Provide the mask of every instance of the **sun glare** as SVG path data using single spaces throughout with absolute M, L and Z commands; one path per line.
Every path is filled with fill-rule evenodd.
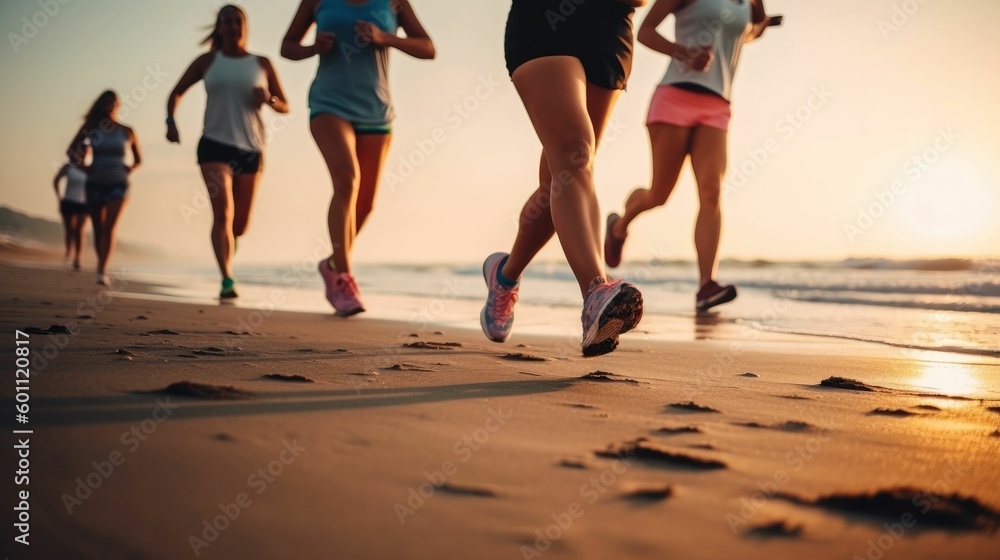
M 914 383 L 918 387 L 929 389 L 933 392 L 953 396 L 959 396 L 968 395 L 978 390 L 981 386 L 980 380 L 975 376 L 967 366 L 959 364 L 950 364 L 934 363 L 924 365 Z

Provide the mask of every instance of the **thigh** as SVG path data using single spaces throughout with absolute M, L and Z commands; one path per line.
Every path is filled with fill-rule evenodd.
M 610 119 L 611 114 L 621 92 L 620 90 L 612 90 L 597 86 L 591 83 L 586 84 L 586 102 L 587 112 L 595 135 L 595 148 L 599 145 Z M 551 172 L 543 150 L 539 170 L 539 184 L 546 188 L 551 182 Z
M 557 150 L 584 148 L 593 150 L 596 141 L 594 128 L 590 121 L 587 105 L 587 85 L 584 70 L 578 59 L 567 56 L 552 56 L 530 60 L 518 67 L 513 74 L 513 81 L 539 138 L 547 154 Z M 575 142 L 581 146 L 572 146 Z
M 217 215 L 228 212 L 233 206 L 233 176 L 231 167 L 227 163 L 213 162 L 211 163 L 204 163 L 200 165 L 201 170 L 214 211 Z
M 704 126 L 699 126 L 693 129 L 690 148 L 692 167 L 700 193 L 704 196 L 718 193 L 727 165 L 727 144 L 728 134 L 726 130 Z
M 670 189 L 675 185 L 690 150 L 693 129 L 660 123 L 654 123 L 647 126 L 650 139 L 650 146 L 653 165 L 653 175 L 651 187 L 653 190 Z
M 378 185 L 383 166 L 392 140 L 392 134 L 362 134 L 356 136 L 356 152 L 360 175 L 360 187 L 362 196 L 367 195 L 373 197 Z
M 237 216 L 244 218 L 250 213 L 260 178 L 260 173 L 245 173 L 233 176 L 233 185 L 232 189 L 234 210 Z
M 349 173 L 355 178 L 359 173 L 359 166 L 356 154 L 357 138 L 351 123 L 334 115 L 322 114 L 313 118 L 310 122 L 310 130 L 333 178 Z M 335 188 L 341 186 L 334 184 Z

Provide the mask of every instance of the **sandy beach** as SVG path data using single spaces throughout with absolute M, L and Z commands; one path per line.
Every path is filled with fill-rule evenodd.
M 337 319 L 322 308 L 311 314 L 217 305 L 191 305 L 144 296 L 155 288 L 121 280 L 99 292 L 88 274 L 33 267 L 10 254 L 1 265 L 3 353 L 15 363 L 15 330 L 28 334 L 31 364 L 28 423 L 6 425 L 33 433 L 8 435 L 6 464 L 15 465 L 18 442 L 30 439 L 30 492 L 30 546 L 4 545 L 12 558 L 497 558 L 996 558 L 1000 513 L 1000 363 L 994 358 L 910 352 L 856 343 L 774 335 L 752 340 L 650 341 L 640 332 L 624 336 L 619 350 L 604 358 L 584 359 L 570 338 L 518 337 L 506 345 L 490 343 L 478 332 L 366 319 Z M 14 419 L 14 365 L 3 388 L 5 418 Z M 8 529 L 18 501 L 9 478 L 6 487 Z M 936 390 L 928 388 L 927 379 L 947 380 Z

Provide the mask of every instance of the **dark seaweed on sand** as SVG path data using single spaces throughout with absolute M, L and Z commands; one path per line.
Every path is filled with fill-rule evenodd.
M 712 408 L 699 405 L 689 400 L 687 403 L 675 403 L 668 405 L 668 408 L 683 410 L 694 412 L 719 413 L 719 411 Z
M 626 491 L 623 496 L 626 499 L 641 501 L 660 501 L 669 498 L 673 495 L 673 487 L 669 485 L 656 486 L 641 487 Z
M 600 371 L 594 371 L 580 377 L 581 380 L 589 381 L 604 382 L 640 383 L 636 380 L 621 376 L 610 372 Z
M 703 431 L 701 429 L 695 426 L 683 426 L 681 427 L 662 427 L 658 429 L 655 433 L 662 435 L 674 435 L 686 433 L 700 433 Z
M 839 377 L 832 377 L 822 380 L 819 386 L 858 391 L 865 391 L 870 392 L 875 391 L 875 388 L 860 381 L 852 379 Z
M 196 398 L 211 400 L 241 400 L 254 398 L 254 394 L 237 389 L 231 386 L 220 386 L 183 381 L 172 384 L 162 390 L 149 391 L 149 393 L 155 393 L 181 397 Z
M 313 379 L 302 375 L 294 374 L 266 374 L 261 377 L 278 381 L 291 382 L 297 382 L 312 383 L 316 381 Z
M 876 520 L 876 524 L 899 522 L 903 515 L 909 514 L 916 521 L 915 530 L 947 530 L 959 532 L 979 532 L 994 533 L 1000 525 L 1000 513 L 981 503 L 978 499 L 957 494 L 944 495 L 927 492 L 911 487 L 901 487 L 862 494 L 835 494 L 809 499 L 789 494 L 777 494 L 781 498 L 800 505 L 819 507 L 845 514 L 851 514 Z
M 527 354 L 518 352 L 519 353 L 508 353 L 503 356 L 504 359 L 520 361 L 532 361 L 543 362 L 548 361 L 546 358 Z
M 876 415 L 898 417 L 907 417 L 916 415 L 915 413 L 902 409 L 896 409 L 878 408 L 869 412 L 868 415 Z
M 623 458 L 627 460 L 640 460 L 700 470 L 712 470 L 728 468 L 725 463 L 712 459 L 707 459 L 672 451 L 652 444 L 644 437 L 633 441 L 617 444 L 609 445 L 607 449 L 595 452 L 596 456 L 608 458 Z
M 746 532 L 750 536 L 761 538 L 795 538 L 801 536 L 803 529 L 802 525 L 794 525 L 785 521 L 777 521 L 770 523 L 753 527 Z

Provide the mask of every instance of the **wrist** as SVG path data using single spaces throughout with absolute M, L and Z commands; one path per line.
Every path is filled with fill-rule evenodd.
M 172 116 L 168 116 L 165 121 L 165 122 L 168 126 L 170 125 L 174 125 L 175 123 L 175 121 L 173 117 Z

